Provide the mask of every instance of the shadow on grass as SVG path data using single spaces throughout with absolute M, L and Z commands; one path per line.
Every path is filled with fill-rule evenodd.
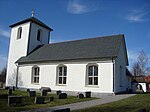
M 78 110 L 72 112 L 146 112 L 144 111 L 149 112 L 150 110 L 150 93 L 147 93 L 143 94 L 138 94 L 128 98 L 113 102 L 97 106 L 86 109 Z
M 129 94 L 150 94 L 150 90 L 149 92 L 123 92 L 117 93 L 114 95 L 118 95 Z

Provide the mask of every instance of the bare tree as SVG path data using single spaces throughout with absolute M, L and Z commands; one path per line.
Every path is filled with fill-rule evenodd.
M 13 74 L 8 76 L 8 85 L 11 86 L 15 86 L 16 82 L 16 70 L 14 70 Z
M 149 76 L 150 76 L 150 67 L 147 67 L 145 74 Z
M 137 59 L 137 62 L 134 63 L 132 67 L 132 72 L 134 76 L 141 76 L 150 75 L 150 67 L 148 67 L 148 57 L 143 50 L 142 50 L 139 55 Z
M 141 74 L 141 70 L 140 66 L 138 62 L 135 62 L 132 67 L 132 72 L 135 77 L 138 76 L 142 75 Z
M 16 81 L 17 74 L 17 70 L 15 68 L 14 71 L 12 75 L 8 77 L 8 84 L 11 86 L 16 86 L 16 83 L 17 83 L 18 87 L 19 86 L 23 86 L 22 75 L 19 71 L 18 76 L 18 78 L 17 82 Z
M 139 55 L 138 58 L 138 62 L 140 66 L 141 72 L 141 76 L 143 76 L 147 75 L 146 72 L 147 74 L 148 62 L 148 57 L 143 50 L 142 50 Z
M 1 72 L 1 75 L 5 75 L 6 77 L 7 70 L 7 69 L 8 68 L 4 67 Z

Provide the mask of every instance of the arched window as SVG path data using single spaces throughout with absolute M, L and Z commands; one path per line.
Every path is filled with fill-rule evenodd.
M 96 64 L 91 64 L 87 65 L 87 85 L 98 85 L 98 65 Z
M 42 30 L 40 29 L 38 29 L 37 34 L 37 40 L 41 42 L 42 40 Z
M 22 27 L 19 27 L 18 30 L 17 35 L 17 39 L 20 39 L 22 34 Z
M 67 66 L 63 65 L 59 65 L 57 68 L 57 84 L 61 85 L 65 85 L 67 81 Z
M 34 66 L 33 68 L 32 66 L 32 83 L 39 83 L 39 76 L 40 68 L 38 66 Z

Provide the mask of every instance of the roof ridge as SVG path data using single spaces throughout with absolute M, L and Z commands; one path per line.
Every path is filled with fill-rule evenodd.
M 85 38 L 74 40 L 68 40 L 60 42 L 56 42 L 47 44 L 47 45 L 58 44 L 71 42 L 82 41 L 86 40 L 90 40 L 100 38 L 105 38 L 110 37 L 121 36 L 125 34 L 114 34 L 116 35 L 104 36 L 100 36 L 89 38 Z
M 15 23 L 9 26 L 9 27 L 13 27 L 24 23 L 29 22 L 31 21 L 36 23 L 37 24 L 42 26 L 52 31 L 54 30 L 52 29 L 44 23 L 38 19 L 34 17 L 30 17 L 28 18 L 27 18 L 18 22 Z

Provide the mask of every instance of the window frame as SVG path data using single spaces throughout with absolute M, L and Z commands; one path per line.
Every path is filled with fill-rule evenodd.
M 67 66 L 65 65 L 61 65 L 63 64 L 57 66 L 57 78 L 56 85 L 67 85 Z M 60 73 L 60 69 L 61 67 L 61 71 Z M 61 78 L 61 82 L 60 80 Z M 65 73 L 65 71 L 66 71 L 66 72 Z
M 94 87 L 98 87 L 99 84 L 99 67 L 98 67 L 98 64 L 95 63 L 89 64 L 86 66 L 86 86 L 94 86 Z M 95 67 L 97 68 L 97 74 L 95 74 Z M 90 71 L 90 67 L 92 67 L 92 72 Z M 91 80 L 92 81 L 90 85 L 90 78 L 93 79 Z M 90 74 L 90 72 L 93 74 Z M 95 81 L 95 79 L 97 80 Z M 97 78 L 97 79 L 96 79 Z
M 37 41 L 42 42 L 42 32 L 44 32 L 40 29 L 38 29 L 37 32 L 37 38 L 36 36 L 37 40 Z
M 17 40 L 20 39 L 21 39 L 22 33 L 22 27 L 19 27 L 17 31 Z
M 38 66 L 33 66 L 32 69 L 32 76 L 31 80 L 32 78 L 31 83 L 34 84 L 39 84 L 40 74 L 40 67 Z M 36 70 L 38 71 L 35 71 Z

